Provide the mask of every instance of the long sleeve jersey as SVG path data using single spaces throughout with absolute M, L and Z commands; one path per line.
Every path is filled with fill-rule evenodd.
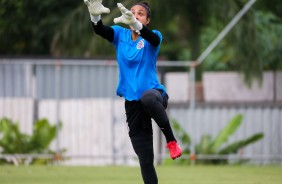
M 92 24 L 95 32 L 102 37 L 106 39 L 114 45 L 116 50 L 116 56 L 119 68 L 119 76 L 118 85 L 116 91 L 117 95 L 121 96 L 130 101 L 135 100 L 140 100 L 141 97 L 144 91 L 151 89 L 159 89 L 166 92 L 165 88 L 158 80 L 156 64 L 157 58 L 159 52 L 162 39 L 162 36 L 160 32 L 156 30 L 151 30 L 145 26 L 140 31 L 141 34 L 137 40 L 132 40 L 132 30 L 115 25 L 113 26 L 104 26 L 101 20 L 96 25 Z

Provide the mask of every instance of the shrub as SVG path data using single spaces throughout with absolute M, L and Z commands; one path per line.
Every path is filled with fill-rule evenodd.
M 206 134 L 202 136 L 200 142 L 195 145 L 195 151 L 196 155 L 225 155 L 237 153 L 241 149 L 260 140 L 264 137 L 264 133 L 257 133 L 245 139 L 237 141 L 224 145 L 228 140 L 229 137 L 235 133 L 242 123 L 243 116 L 239 114 L 232 118 L 226 126 L 220 131 L 218 135 L 214 138 L 210 135 Z M 174 118 L 171 122 L 176 135 L 180 142 L 183 149 L 183 156 L 191 154 L 191 138 Z M 196 162 L 200 163 L 224 164 L 228 163 L 228 159 L 213 159 L 211 160 L 200 160 Z M 178 163 L 187 163 L 190 161 L 179 159 Z M 167 159 L 164 163 L 170 163 Z
M 55 154 L 55 152 L 49 149 L 49 146 L 56 137 L 57 128 L 56 125 L 51 126 L 47 119 L 41 119 L 36 122 L 33 127 L 33 131 L 32 135 L 25 134 L 20 131 L 18 123 L 12 122 L 12 120 L 6 118 L 0 119 L 0 146 L 1 148 L 0 153 L 3 154 Z M 38 163 L 45 164 L 53 162 L 53 159 L 34 159 L 30 162 L 33 164 Z M 20 164 L 27 162 L 27 158 L 17 158 L 17 163 Z M 11 160 L 1 160 L 0 163 L 11 163 Z M 61 122 L 60 125 L 61 128 Z

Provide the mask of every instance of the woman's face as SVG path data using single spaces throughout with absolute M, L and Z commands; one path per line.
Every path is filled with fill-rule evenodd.
M 150 21 L 150 18 L 147 17 L 147 12 L 145 8 L 143 6 L 139 5 L 134 5 L 130 10 L 138 21 L 140 21 L 143 25 L 147 26 Z

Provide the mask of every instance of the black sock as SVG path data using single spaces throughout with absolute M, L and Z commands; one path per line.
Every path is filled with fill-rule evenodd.
M 169 122 L 165 123 L 164 122 L 161 126 L 160 124 L 160 128 L 166 139 L 167 143 L 171 142 L 172 141 L 176 141 L 176 140 L 173 133 L 172 129 Z
M 166 113 L 165 109 L 158 108 L 160 109 L 159 112 L 150 114 L 157 124 L 161 130 L 164 135 L 166 139 L 167 143 L 172 141 L 176 141 L 176 140 L 173 133 L 169 120 Z

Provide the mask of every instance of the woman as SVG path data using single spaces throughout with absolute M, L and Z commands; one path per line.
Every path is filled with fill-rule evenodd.
M 110 10 L 102 5 L 102 0 L 84 0 L 88 8 L 95 33 L 106 39 L 114 45 L 116 49 L 116 55 L 119 68 L 119 80 L 116 93 L 125 99 L 125 108 L 130 137 L 134 150 L 138 157 L 141 169 L 143 179 L 145 184 L 154 184 L 159 182 L 154 167 L 153 134 L 151 118 L 153 118 L 163 133 L 166 139 L 171 158 L 174 159 L 181 156 L 182 151 L 173 134 L 165 109 L 167 108 L 168 96 L 165 87 L 159 83 L 156 70 L 156 62 L 162 40 L 162 36 L 160 32 L 156 30 L 151 30 L 146 26 L 149 24 L 151 12 L 148 3 L 142 2 L 134 4 L 129 11 L 120 3 L 116 4 L 122 13 L 120 17 L 114 19 L 114 23 L 121 23 L 129 25 L 130 29 L 124 28 L 118 25 L 110 26 L 104 26 L 101 20 L 101 13 L 110 13 Z

